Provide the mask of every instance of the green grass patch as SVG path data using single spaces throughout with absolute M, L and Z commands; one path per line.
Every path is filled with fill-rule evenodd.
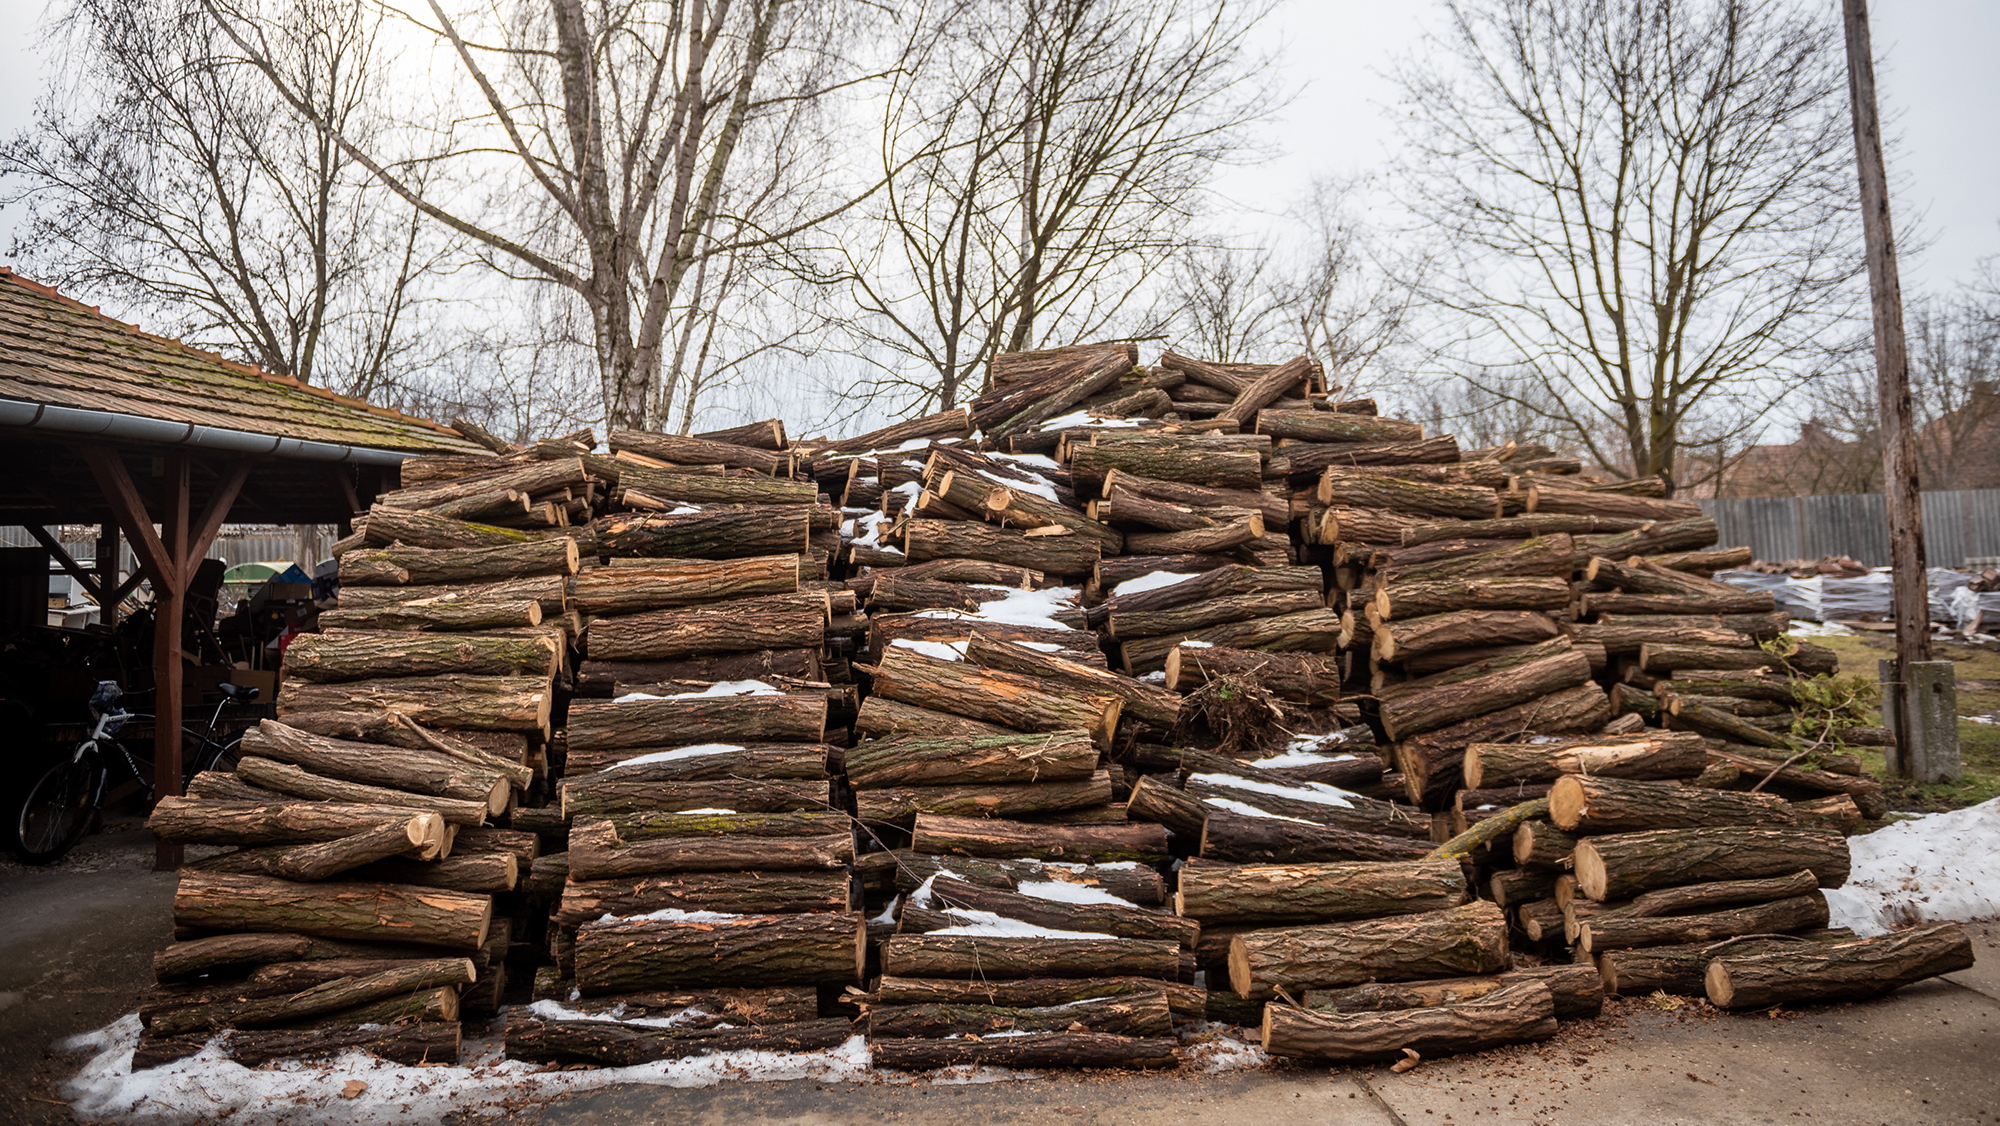
M 1879 750 L 1860 750 L 1864 771 L 1881 778 L 1892 810 L 1934 812 L 1962 808 L 2000 797 L 2000 724 L 1975 723 L 1964 717 L 1992 716 L 2000 720 L 2000 654 L 1978 646 L 1933 641 L 1933 658 L 1954 661 L 1958 691 L 1959 727 L 1963 776 L 1959 782 L 1918 785 L 1884 775 L 1885 763 Z M 1841 674 L 1875 676 L 1879 659 L 1895 655 L 1893 633 L 1860 633 L 1850 636 L 1817 637 L 1808 640 L 1837 652 Z M 1880 723 L 1879 713 L 1870 722 Z

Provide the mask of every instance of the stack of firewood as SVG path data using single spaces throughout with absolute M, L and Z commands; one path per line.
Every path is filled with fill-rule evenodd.
M 491 826 L 532 776 L 526 765 L 385 711 L 304 713 L 285 723 L 267 720 L 245 735 L 237 771 L 198 774 L 185 797 L 166 797 L 155 809 L 149 825 L 161 840 L 234 849 L 199 859 L 184 869 L 175 900 L 176 941 L 154 959 L 159 983 L 140 1009 L 145 1030 L 136 1067 L 190 1055 L 219 1031 L 225 1053 L 245 1063 L 361 1047 L 404 1062 L 455 1062 L 461 1018 L 498 1009 L 512 927 L 495 913 L 495 895 L 510 891 L 536 850 L 534 836 Z

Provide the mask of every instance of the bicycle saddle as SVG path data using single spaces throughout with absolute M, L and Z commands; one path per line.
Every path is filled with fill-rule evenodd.
M 225 699 L 236 702 L 247 702 L 254 701 L 259 694 L 260 689 L 256 687 L 241 687 L 233 684 L 223 683 L 217 687 Z

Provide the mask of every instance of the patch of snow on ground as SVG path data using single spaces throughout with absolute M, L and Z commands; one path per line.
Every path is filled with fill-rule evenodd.
M 1853 863 L 1847 885 L 1824 890 L 1832 915 L 1829 926 L 1850 926 L 1860 935 L 1875 935 L 1920 922 L 1957 921 L 2000 917 L 2000 797 L 1969 808 L 1910 819 L 1849 840 Z
M 1074 904 L 1105 904 L 1132 908 L 1137 904 L 1098 888 L 1083 884 L 1060 881 L 1022 881 L 1017 886 L 1017 893 L 1036 898 Z
M 1111 592 L 1111 597 L 1141 593 L 1147 591 L 1167 587 L 1198 576 L 1192 573 L 1177 573 L 1165 571 L 1154 571 L 1123 582 L 1116 585 Z
M 1803 638 L 1830 636 L 1853 636 L 1857 631 L 1836 622 L 1819 623 L 1799 621 L 1792 624 L 1787 631 L 1787 636 Z
M 620 1084 L 644 1084 L 682 1088 L 711 1086 L 727 1080 L 774 1081 L 801 1079 L 842 1082 L 870 1080 L 871 1057 L 864 1038 L 858 1034 L 836 1048 L 811 1052 L 742 1051 L 623 1067 L 565 1071 L 544 1070 L 540 1064 L 498 1059 L 498 1042 L 468 1041 L 459 1066 L 411 1067 L 384 1061 L 357 1050 L 329 1059 L 282 1062 L 254 1070 L 220 1057 L 220 1048 L 210 1047 L 195 1056 L 134 1074 L 130 1065 L 141 1027 L 135 1014 L 65 1042 L 64 1050 L 94 1053 L 62 1091 L 81 1120 L 142 1126 L 195 1126 L 224 1120 L 270 1126 L 353 1126 L 358 1123 L 439 1122 L 467 1111 L 497 1111 L 521 1101 Z M 366 1085 L 353 1099 L 338 1097 L 349 1080 Z
M 701 744 L 650 753 L 619 761 L 599 772 L 611 772 L 618 768 L 676 761 L 683 759 L 726 753 L 744 751 L 744 747 L 738 745 L 720 744 Z
M 891 647 L 908 649 L 936 659 L 958 661 L 963 660 L 968 642 L 954 642 L 948 643 L 898 638 L 891 641 Z
M 1302 782 L 1292 785 L 1281 785 L 1219 773 L 1202 773 L 1189 776 L 1188 782 L 1199 782 L 1350 809 L 1360 796 L 1327 784 L 1314 782 Z
M 666 1016 L 627 1016 L 622 1002 L 600 1013 L 573 1009 L 563 1003 L 552 1000 L 539 1000 L 526 1007 L 531 1015 L 545 1021 L 589 1021 L 626 1024 L 640 1027 L 673 1028 L 686 1026 L 716 1015 L 697 1006 L 686 1007 Z
M 961 1064 L 941 1069 L 931 1074 L 930 1083 L 934 1085 L 968 1085 L 1038 1079 L 1041 1074 L 1033 1071 L 1020 1071 L 1004 1068 Z

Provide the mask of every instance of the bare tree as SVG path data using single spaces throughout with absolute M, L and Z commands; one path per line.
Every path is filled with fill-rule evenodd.
M 1732 441 L 1757 426 L 1779 394 L 1829 367 L 1836 333 L 1854 304 L 1859 261 L 1841 36 L 1831 8 L 1731 0 L 1445 0 L 1448 28 L 1399 69 L 1411 145 L 1404 175 L 1415 211 L 1447 248 L 1446 266 L 1428 293 L 1464 330 L 1452 357 L 1465 371 L 1526 370 L 1550 392 L 1534 407 L 1569 432 L 1605 467 L 1675 480 L 1678 455 L 1694 431 L 1709 443 Z
M 973 0 L 932 4 L 915 19 L 911 65 L 893 82 L 884 106 L 878 159 L 889 184 L 862 237 L 831 248 L 821 278 L 844 283 L 864 315 L 862 354 L 879 372 L 864 390 L 915 409 L 954 405 L 979 393 L 992 354 L 1108 334 L 1141 288 L 1181 244 L 1212 168 L 1243 146 L 1242 128 L 1271 105 L 1268 82 L 1245 42 L 1267 5 L 1201 4 L 1186 0 Z
M 26 204 L 26 217 L 10 251 L 46 281 L 115 301 L 130 314 L 280 373 L 380 401 L 408 405 L 437 351 L 427 331 L 437 303 L 428 287 L 449 249 L 416 213 L 373 187 L 368 174 L 326 139 L 305 130 L 218 32 L 197 0 L 79 0 L 59 12 L 45 31 L 65 67 L 60 81 L 37 103 L 34 127 L 0 144 L 0 174 L 12 182 L 4 202 Z M 376 23 L 358 6 L 326 0 L 280 0 L 274 15 L 296 31 L 284 44 L 283 65 L 298 77 L 310 111 L 364 142 L 382 128 L 370 74 L 383 60 Z
M 783 0 L 641 0 L 623 5 L 570 0 L 490 4 L 454 14 L 432 0 L 425 11 L 401 13 L 455 60 L 474 94 L 432 152 L 392 154 L 372 146 L 313 109 L 303 77 L 284 63 L 285 30 L 237 0 L 204 0 L 228 34 L 261 69 L 285 101 L 388 188 L 435 221 L 469 239 L 501 274 L 561 288 L 585 308 L 606 421 L 615 427 L 659 424 L 672 403 L 656 393 L 682 288 L 698 263 L 724 249 L 707 238 L 745 138 L 848 80 L 855 69 L 841 52 L 874 9 L 861 5 L 787 3 Z M 414 173 L 419 167 L 447 171 L 457 191 L 429 190 Z M 758 228 L 753 241 L 780 242 L 793 230 Z

